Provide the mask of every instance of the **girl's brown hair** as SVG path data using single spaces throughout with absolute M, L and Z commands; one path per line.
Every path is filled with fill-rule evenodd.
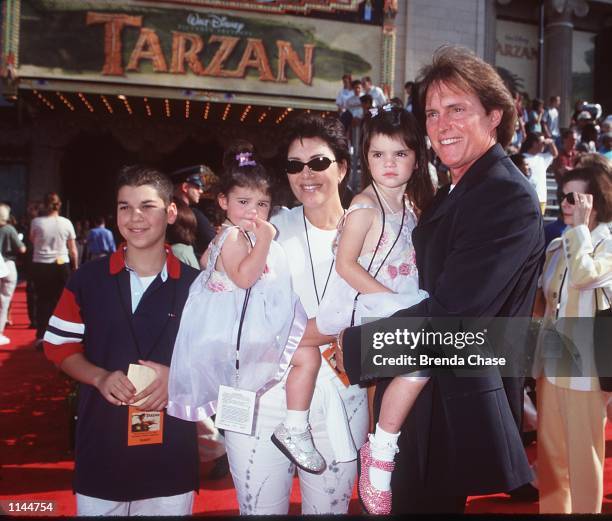
M 174 202 L 177 208 L 177 217 L 174 223 L 167 227 L 167 239 L 170 245 L 180 243 L 189 245 L 193 245 L 196 239 L 197 225 L 196 217 L 190 207 L 182 200 L 175 197 Z
M 424 135 L 420 130 L 414 116 L 400 107 L 379 108 L 376 116 L 365 118 L 362 127 L 361 156 L 364 171 L 371 181 L 372 178 L 368 163 L 368 157 L 372 136 L 376 134 L 400 138 L 415 154 L 417 164 L 406 186 L 406 192 L 410 200 L 416 208 L 421 213 L 428 208 L 434 196 L 434 189 L 428 168 L 428 154 Z

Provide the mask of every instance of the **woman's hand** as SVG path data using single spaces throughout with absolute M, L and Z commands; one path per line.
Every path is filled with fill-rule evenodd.
M 591 213 L 593 206 L 593 196 L 590 194 L 581 194 L 574 191 L 575 206 L 574 204 L 573 222 L 574 226 L 578 226 L 583 224 L 588 226 Z

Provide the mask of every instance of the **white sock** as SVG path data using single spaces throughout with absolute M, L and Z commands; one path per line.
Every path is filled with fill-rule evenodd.
M 373 458 L 384 461 L 392 462 L 398 450 L 397 443 L 400 433 L 391 433 L 387 432 L 377 423 L 374 435 L 370 435 L 370 447 Z M 378 468 L 370 467 L 369 472 L 369 479 L 373 486 L 379 490 L 385 491 L 390 490 L 390 485 L 392 473 Z
M 294 410 L 287 410 L 287 413 L 284 422 L 285 427 L 290 431 L 296 433 L 300 433 L 306 431 L 308 427 L 308 423 L 309 409 L 304 411 Z

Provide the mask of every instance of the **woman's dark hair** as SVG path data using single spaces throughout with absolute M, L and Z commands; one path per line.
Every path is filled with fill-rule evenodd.
M 54 192 L 51 192 L 46 194 L 43 200 L 44 212 L 47 215 L 55 211 L 60 211 L 62 204 L 62 202 L 58 194 Z
M 365 119 L 362 125 L 361 158 L 364 171 L 371 182 L 372 178 L 368 161 L 368 154 L 373 135 L 380 134 L 390 137 L 399 137 L 415 154 L 417 164 L 406 186 L 406 191 L 411 201 L 420 212 L 424 211 L 430 204 L 434 196 L 434 189 L 428 168 L 428 155 L 424 134 L 420 131 L 415 116 L 399 107 L 394 107 L 389 110 L 379 109 L 378 115 Z
M 257 158 L 255 154 L 253 145 L 249 142 L 245 140 L 236 140 L 228 146 L 224 153 L 223 160 L 223 171 L 220 177 L 220 182 L 217 188 L 217 193 L 227 195 L 235 186 L 259 190 L 273 197 L 273 184 L 271 176 Z
M 575 168 L 599 168 L 605 170 L 612 177 L 612 161 L 602 154 L 590 152 L 581 154 L 577 159 L 574 165 Z
M 537 111 L 544 106 L 544 101 L 538 98 L 534 98 L 531 103 L 531 110 L 536 111 Z
M 427 91 L 438 84 L 443 83 L 466 92 L 473 93 L 479 100 L 488 115 L 494 109 L 502 110 L 501 122 L 496 129 L 497 141 L 505 149 L 511 141 L 514 134 L 517 115 L 514 102 L 504 82 L 494 68 L 465 47 L 446 45 L 437 49 L 433 55 L 432 64 L 421 69 L 418 80 L 418 101 L 416 108 L 419 121 L 424 127 L 425 123 L 425 106 Z
M 197 222 L 194 214 L 189 205 L 179 198 L 174 198 L 174 202 L 177 208 L 177 217 L 174 223 L 167 227 L 167 240 L 171 245 L 179 243 L 189 245 L 193 245 L 195 241 L 197 230 Z
M 593 196 L 593 208 L 597 213 L 597 218 L 598 222 L 608 222 L 612 221 L 612 176 L 603 168 L 599 168 L 593 166 L 585 168 L 576 168 L 565 173 L 562 179 L 562 187 L 571 181 L 583 181 L 587 183 L 587 187 L 586 192 Z
M 303 114 L 290 121 L 284 129 L 284 137 L 280 151 L 283 166 L 286 162 L 289 148 L 295 141 L 302 141 L 306 139 L 318 138 L 325 142 L 332 152 L 338 164 L 343 164 L 346 168 L 346 174 L 343 180 L 340 184 L 339 191 L 341 197 L 347 185 L 350 175 L 351 156 L 350 156 L 348 139 L 343 124 L 336 118 L 325 118 L 309 114 Z

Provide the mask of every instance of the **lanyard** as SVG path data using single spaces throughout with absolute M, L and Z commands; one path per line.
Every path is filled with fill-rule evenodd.
M 374 183 L 372 183 L 373 190 L 378 200 L 380 206 L 382 218 L 382 227 L 380 236 L 373 254 L 367 269 L 368 274 L 369 274 L 382 241 L 384 234 L 386 220 L 385 219 L 385 213 L 380 196 L 376 188 Z M 405 205 L 405 198 L 402 198 L 402 217 L 398 233 L 394 241 L 373 276 L 374 280 L 397 243 L 400 237 L 404 223 L 406 210 Z M 354 324 L 354 322 L 358 297 L 362 294 L 358 291 L 354 298 L 352 315 L 351 318 L 351 328 Z
M 247 306 L 251 291 L 251 286 L 246 291 L 241 313 L 237 336 L 235 365 L 236 373 L 236 379 L 235 386 L 238 387 L 239 377 L 239 355 L 242 333 L 247 307 Z M 254 247 L 253 243 L 249 235 L 243 229 L 241 231 L 248 241 L 251 249 Z M 233 223 L 227 216 L 225 220 L 229 221 L 232 226 L 240 228 Z M 222 242 L 217 255 L 219 255 L 223 246 Z M 217 256 L 211 261 L 216 265 Z M 214 264 L 211 269 L 215 269 Z M 208 262 L 211 262 L 210 257 Z M 223 226 L 227 226 L 224 223 Z
M 319 298 L 318 290 L 317 287 L 313 261 L 309 239 L 309 237 L 304 209 L 303 210 L 303 218 L 305 234 L 307 244 L 309 260 L 310 260 L 312 280 L 313 280 L 313 286 L 318 305 L 320 305 L 320 300 L 324 297 L 328 284 L 335 261 L 335 257 L 333 258 L 327 275 L 326 280 L 321 297 Z
M 251 286 L 246 291 L 239 324 L 237 337 L 235 366 L 236 372 L 236 387 L 238 387 L 239 377 L 239 353 L 240 349 L 242 332 L 247 306 L 251 291 Z M 244 233 L 252 249 L 253 248 L 253 244 L 250 238 L 247 233 Z
M 140 358 L 140 359 L 145 360 L 154 352 L 161 340 L 167 328 L 170 318 L 178 316 L 176 308 L 176 299 L 177 285 L 176 281 L 173 281 L 173 289 L 171 305 L 171 313 L 168 313 L 166 321 L 156 340 L 146 354 L 142 350 L 133 326 L 133 313 L 130 312 L 126 303 L 123 298 L 118 275 L 115 279 L 120 302 L 124 315 L 126 319 L 132 340 Z M 168 280 L 169 283 L 170 278 Z

